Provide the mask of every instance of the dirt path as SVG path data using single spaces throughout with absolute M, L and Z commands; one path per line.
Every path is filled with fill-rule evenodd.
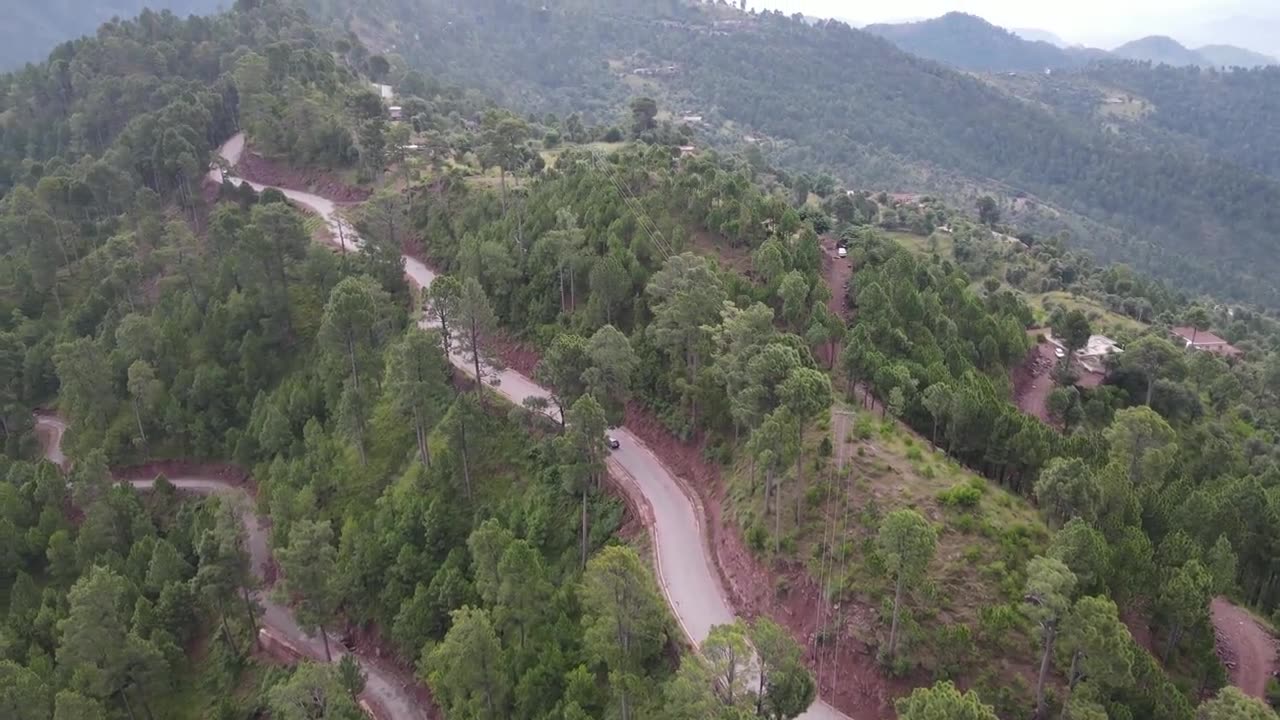
M 1277 662 L 1277 640 L 1247 611 L 1233 604 L 1223 597 L 1217 597 L 1211 602 L 1211 611 L 1219 652 L 1230 673 L 1232 683 L 1251 696 L 1265 700 L 1267 680 L 1280 672 Z
M 1012 379 L 1014 401 L 1021 411 L 1048 424 L 1052 424 L 1047 405 L 1047 401 L 1055 386 L 1053 379 L 1053 367 L 1058 361 L 1055 355 L 1055 346 L 1047 341 L 1035 345 L 1021 364 L 1012 369 Z
M 254 501 L 243 485 L 217 474 L 178 474 L 168 479 L 175 487 L 186 492 L 202 495 L 219 495 L 232 503 L 244 526 L 253 571 L 263 589 L 254 593 L 254 599 L 261 609 L 260 620 L 265 638 L 285 647 L 294 656 L 323 661 L 326 655 L 321 639 L 308 634 L 299 627 L 290 608 L 274 601 L 268 591 L 272 561 L 269 542 L 270 522 L 254 512 Z M 435 716 L 414 692 L 412 677 L 405 677 L 374 659 L 356 654 L 367 676 L 365 689 L 361 697 L 380 720 L 427 720 Z M 42 413 L 36 416 L 37 435 L 40 439 L 45 459 L 65 467 L 65 457 L 61 447 L 62 435 L 68 425 L 55 415 Z M 154 486 L 154 477 L 143 479 L 123 479 L 138 490 L 148 490 Z M 347 654 L 335 637 L 330 637 L 330 648 L 334 663 Z
M 853 275 L 853 267 L 851 258 L 838 258 L 837 240 L 834 236 L 829 235 L 821 237 L 820 241 L 823 251 L 822 268 L 823 276 L 831 292 L 831 297 L 828 301 L 829 310 L 843 318 L 848 319 L 848 307 L 846 303 L 847 291 Z

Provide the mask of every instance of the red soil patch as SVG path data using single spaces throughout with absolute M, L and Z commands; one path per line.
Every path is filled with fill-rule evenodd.
M 738 614 L 750 619 L 765 615 L 782 624 L 807 650 L 806 662 L 815 673 L 821 697 L 852 717 L 893 718 L 892 698 L 910 689 L 909 683 L 885 680 L 875 663 L 873 647 L 850 632 L 849 622 L 841 630 L 839 643 L 819 646 L 817 637 L 836 609 L 822 597 L 821 591 L 799 564 L 778 569 L 765 566 L 748 550 L 739 527 L 723 512 L 726 500 L 720 469 L 704 459 L 704 442 L 684 443 L 675 438 L 649 410 L 633 402 L 628 405 L 624 425 L 645 443 L 699 499 L 708 522 L 714 564 Z M 789 589 L 783 597 L 778 597 L 774 590 L 784 577 Z M 852 619 L 866 609 L 855 607 L 842 613 Z
M 1052 373 L 1057 361 L 1054 344 L 1044 341 L 1034 346 L 1020 365 L 1014 367 L 1011 373 L 1014 398 L 1015 403 L 1023 413 L 1035 417 L 1048 424 L 1052 425 L 1047 406 L 1047 401 L 1054 388 Z
M 417 681 L 414 666 L 398 659 L 396 655 L 388 650 L 385 635 L 380 628 L 370 624 L 361 626 L 351 626 L 347 628 L 347 637 L 343 637 L 344 645 L 349 638 L 348 649 L 355 653 L 362 661 L 377 668 L 384 673 L 401 681 L 402 689 L 409 693 L 426 711 L 428 718 L 440 718 L 442 715 L 428 687 L 422 682 Z M 390 717 L 382 712 L 377 712 L 379 718 Z M 375 710 L 383 710 L 375 705 Z
M 540 359 L 540 354 L 536 347 L 530 343 L 514 340 L 505 336 L 490 339 L 491 343 L 496 346 L 497 353 L 506 367 L 532 379 Z
M 244 488 L 252 495 L 256 496 L 257 488 L 247 469 L 228 463 L 174 459 L 172 460 L 156 460 L 141 464 L 111 469 L 113 477 L 120 480 L 151 480 L 162 474 L 169 479 L 192 476 L 214 478 L 231 485 Z
M 361 202 L 366 201 L 372 192 L 368 189 L 349 185 L 331 173 L 322 170 L 294 168 L 246 150 L 235 168 L 239 176 L 250 178 L 255 182 L 263 185 L 304 190 L 328 199 L 338 204 Z
M 693 232 L 690 238 L 691 251 L 718 260 L 721 264 L 744 276 L 750 277 L 753 269 L 752 260 L 749 248 L 742 246 L 735 246 L 726 238 L 719 234 L 704 229 Z

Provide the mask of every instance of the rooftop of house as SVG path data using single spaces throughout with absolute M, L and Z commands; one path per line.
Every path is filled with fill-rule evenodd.
M 1085 356 L 1101 356 L 1118 353 L 1122 353 L 1123 349 L 1113 340 L 1108 337 L 1101 335 L 1091 335 L 1084 347 L 1078 353 Z
M 1185 347 L 1208 351 L 1231 357 L 1236 357 L 1244 353 L 1224 339 L 1209 331 L 1205 330 L 1197 331 L 1194 327 L 1180 326 L 1172 328 L 1172 333 L 1178 338 L 1184 341 Z

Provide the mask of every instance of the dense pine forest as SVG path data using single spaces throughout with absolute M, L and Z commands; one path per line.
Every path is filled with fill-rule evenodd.
M 710 148 L 670 93 L 649 84 L 619 87 L 589 45 L 653 21 L 607 3 L 504 8 L 500 33 L 537 21 L 553 40 L 517 74 L 515 49 L 472 64 L 477 35 L 423 24 L 422 43 L 397 56 L 342 23 L 341 7 L 321 7 L 324 25 L 285 0 L 242 0 L 224 14 L 184 19 L 160 12 L 114 22 L 0 81 L 0 706 L 15 718 L 638 718 L 843 717 L 1273 718 L 1280 687 L 1236 689 L 1219 652 L 1213 607 L 1280 621 L 1280 326 L 1272 314 L 1079 253 L 1066 238 L 1006 224 L 996 199 L 961 207 L 940 198 L 870 193 L 888 156 L 852 162 L 861 141 L 833 145 L 823 161 L 796 141 L 767 152 Z M 639 438 L 684 490 L 706 561 L 740 619 L 695 635 L 662 564 L 655 503 L 615 438 Z M 744 37 L 728 29 L 681 50 L 682 77 L 727 116 L 809 132 L 793 114 L 762 120 L 778 93 L 804 92 L 781 77 L 738 72 Z M 1048 422 L 1020 411 L 1012 386 L 1047 323 L 1072 351 L 1104 329 L 1124 345 L 1097 386 L 1081 385 L 1069 359 L 1055 366 Z M 1034 137 L 1061 149 L 1067 175 L 1101 161 L 1117 183 L 1138 182 L 1129 151 L 1025 114 L 1027 144 L 1001 140 L 1008 153 L 1036 157 Z M 799 38 L 816 31 L 831 53 L 893 52 L 834 26 L 815 31 L 778 16 L 755 17 L 754 38 L 805 58 Z M 927 151 L 904 131 L 891 153 L 975 163 L 985 141 L 959 146 L 935 121 Z M 952 101 L 951 119 L 983 111 L 969 101 L 981 83 L 938 75 L 938 96 L 903 91 L 902 108 Z M 1230 359 L 1170 342 L 1174 325 L 1220 333 L 1240 351 Z M 1264 191 L 1211 211 L 1251 232 L 1265 222 Z M 276 188 L 257 190 L 236 176 L 333 200 L 323 219 Z M 1162 181 L 1195 184 L 1215 177 L 1174 157 Z M 644 9 L 680 26 L 705 11 L 671 2 Z M 687 26 L 651 47 L 645 63 L 670 61 Z M 548 388 L 514 405 L 499 378 Z M 249 148 L 234 168 L 217 152 L 242 132 Z M 591 7 L 590 34 L 562 21 Z M 711 78 L 733 65 L 741 88 Z M 433 19 L 498 11 L 483 4 Z M 394 87 L 392 110 L 371 83 Z M 52 463 L 55 436 L 69 460 Z

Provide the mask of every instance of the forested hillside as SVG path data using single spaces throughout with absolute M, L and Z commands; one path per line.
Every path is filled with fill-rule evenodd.
M 13 0 L 7 4 L 5 22 L 0 30 L 0 71 L 7 71 L 29 62 L 39 63 L 57 45 L 95 32 L 101 24 L 113 18 L 131 19 L 147 8 L 155 12 L 167 11 L 184 18 L 189 15 L 202 15 L 233 5 L 229 0 L 106 0 L 87 3 L 76 0 Z
M 400 56 L 376 36 L 388 26 L 319 27 L 284 0 L 259 0 L 207 19 L 147 14 L 56 50 L 49 61 L 0 79 L 0 708 L 21 720 L 255 718 L 512 720 L 879 718 L 1028 717 L 1273 720 L 1270 709 L 1226 685 L 1213 607 L 1275 617 L 1280 603 L 1280 328 L 1271 316 L 1175 290 L 1124 266 L 1102 268 L 1054 239 L 1004 226 L 998 200 L 981 199 L 977 220 L 935 198 L 865 192 L 824 172 L 841 168 L 781 132 L 830 139 L 823 152 L 899 178 L 887 161 L 909 157 L 913 173 L 943 160 L 976 175 L 1045 141 L 1061 175 L 1088 170 L 1204 212 L 1205 225 L 1253 207 L 1176 195 L 1178 162 L 1148 181 L 1125 163 L 1156 161 L 1127 145 L 847 29 L 661 2 L 636 17 L 631 1 L 456 5 Z M 1044 318 L 1072 349 L 1085 343 L 1108 307 L 1123 321 L 1125 349 L 1098 386 L 1078 387 L 1069 359 L 1054 372 L 1054 425 L 1018 411 L 1010 389 Z M 685 111 L 722 121 L 719 138 L 774 129 L 744 157 L 710 148 Z M 1229 334 L 1239 354 L 1197 353 L 1168 341 L 1170 325 Z M 864 75 L 816 71 L 833 95 L 796 107 L 815 51 Z M 599 48 L 635 31 L 654 42 L 602 63 Z M 809 121 L 811 108 L 886 121 L 882 128 Z M 1247 692 L 1264 698 L 1269 659 L 1251 656 Z M 369 82 L 392 82 L 399 120 Z M 787 59 L 763 67 L 748 46 Z
M 288 3 L 262 2 L 226 15 L 182 21 L 162 14 L 110 25 L 96 39 L 63 46 L 49 62 L 4 77 L 4 178 L 0 211 L 0 421 L 5 450 L 0 471 L 0 706 L 6 719 L 314 717 L 354 720 L 366 716 L 356 701 L 413 698 L 376 711 L 384 718 L 454 717 L 587 718 L 616 713 L 706 718 L 720 706 L 711 669 L 695 658 L 675 665 L 680 638 L 641 554 L 611 540 L 623 517 L 621 501 L 604 492 L 605 403 L 629 378 L 610 361 L 571 411 L 567 434 L 453 381 L 441 333 L 417 327 L 418 305 L 404 278 L 397 193 L 389 189 L 352 217 L 365 236 L 359 256 L 342 255 L 308 242 L 324 225 L 297 212 L 281 192 L 207 181 L 212 149 L 244 127 L 255 151 L 279 165 L 391 185 L 407 175 L 385 173 L 389 159 L 405 170 L 404 129 L 441 141 L 436 159 L 457 169 L 490 139 L 465 131 L 485 121 L 475 97 L 418 78 L 423 96 L 404 103 L 415 120 L 388 129 L 383 105 L 367 84 L 387 68 L 355 41 L 328 38 Z M 730 653 L 753 637 L 770 663 L 757 688 L 743 685 L 736 704 L 792 718 L 811 701 L 814 689 L 795 642 L 764 619 L 720 631 Z M 73 470 L 38 462 L 32 408 L 52 405 L 71 425 L 61 443 Z M 473 276 L 450 284 L 474 334 L 493 310 Z M 519 137 L 512 136 L 502 163 L 541 158 Z M 605 353 L 630 352 L 617 331 L 603 343 Z M 156 466 L 177 468 L 183 478 L 151 480 Z M 134 486 L 114 484 L 117 477 L 145 477 Z M 497 203 L 491 187 L 476 194 Z
M 1108 259 L 1124 259 L 1179 283 L 1267 303 L 1277 302 L 1268 267 L 1280 198 L 1280 184 L 1188 145 L 1152 152 L 1151 147 L 1021 102 L 980 81 L 902 53 L 884 41 L 835 22 L 814 26 L 776 14 L 745 15 L 725 7 L 674 2 L 639 6 L 629 3 L 470 3 L 463 7 L 437 0 L 378 0 L 353 7 L 336 7 L 327 15 L 344 24 L 353 18 L 374 37 L 386 37 L 411 64 L 488 91 L 506 103 L 531 111 L 582 112 L 597 120 L 617 118 L 627 98 L 641 93 L 659 96 L 673 110 L 704 116 L 709 141 L 738 145 L 751 134 L 765 152 L 791 169 L 828 170 L 854 187 L 942 192 L 966 205 L 973 186 L 1024 199 L 1018 210 L 1049 225 L 1075 227 L 1076 240 Z

